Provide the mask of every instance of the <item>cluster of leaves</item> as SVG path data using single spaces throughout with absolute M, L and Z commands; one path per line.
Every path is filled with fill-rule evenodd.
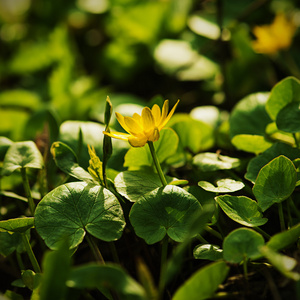
M 169 297 L 173 299 L 205 299 L 224 294 L 233 297 L 252 296 L 249 285 L 254 274 L 267 272 L 270 283 L 270 273 L 285 277 L 291 288 L 290 295 L 295 295 L 300 281 L 300 273 L 296 270 L 300 229 L 299 194 L 298 190 L 300 126 L 299 122 L 300 82 L 293 77 L 288 77 L 275 85 L 271 92 L 252 94 L 239 101 L 227 118 L 215 107 L 197 107 L 188 114 L 176 113 L 170 121 L 169 127 L 161 131 L 160 139 L 154 144 L 158 158 L 167 176 L 167 186 L 163 186 L 154 168 L 148 147 L 131 148 L 124 142 L 112 141 L 101 133 L 109 129 L 108 124 L 116 125 L 113 119 L 110 123 L 111 105 L 107 99 L 104 125 L 95 122 L 67 121 L 58 126 L 53 118 L 49 120 L 49 128 L 58 128 L 58 138 L 51 146 L 51 158 L 44 151 L 44 157 L 33 141 L 14 142 L 1 136 L 2 184 L 2 220 L 0 224 L 0 254 L 8 258 L 15 254 L 22 277 L 10 283 L 17 288 L 32 291 L 31 299 L 77 299 L 81 297 L 102 297 L 110 299 L 155 299 Z M 26 198 L 4 188 L 12 177 L 23 182 Z M 235 273 L 244 273 L 242 281 L 245 289 L 230 291 L 230 274 Z M 8 298 L 21 296 L 8 288 L 5 294 Z M 280 293 L 273 288 L 267 290 L 268 295 Z M 223 153 L 206 151 L 220 147 Z M 222 282 L 227 282 L 228 288 L 219 288 Z M 29 261 L 25 258 L 24 251 L 28 253 Z M 194 267 L 188 267 L 191 260 Z M 236 155 L 227 156 L 226 152 Z M 36 199 L 40 200 L 35 208 Z

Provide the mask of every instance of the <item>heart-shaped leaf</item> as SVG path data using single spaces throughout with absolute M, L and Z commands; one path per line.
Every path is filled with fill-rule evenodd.
M 35 143 L 31 141 L 26 141 L 22 142 L 17 142 L 13 143 L 7 151 L 4 160 L 3 166 L 2 175 L 8 176 L 9 175 L 16 170 L 22 168 L 29 168 L 42 169 L 44 164 L 43 162 L 43 158 Z
M 261 169 L 258 175 L 253 188 L 253 192 L 257 200 L 259 205 L 263 212 L 275 203 L 279 203 L 283 201 L 289 197 L 295 189 L 297 178 L 297 174 L 296 169 L 294 165 L 291 160 L 286 157 L 282 155 L 273 160 Z
M 34 218 L 32 217 L 25 217 L 23 218 L 17 218 L 13 219 L 5 220 L 0 221 L 0 232 L 6 231 L 9 232 L 17 232 L 22 233 L 29 229 L 30 228 L 34 227 Z
M 201 211 L 201 206 L 195 197 L 181 188 L 180 187 L 168 185 L 167 187 L 158 188 L 143 196 L 133 205 L 129 216 L 131 224 L 132 224 L 137 235 L 145 240 L 149 244 L 153 244 L 162 240 L 166 234 L 172 239 L 178 242 L 182 242 L 189 233 L 190 227 L 193 221 L 193 216 Z
M 256 201 L 244 196 L 238 196 L 222 195 L 224 196 L 219 196 L 215 198 L 215 199 L 227 216 L 233 220 L 238 223 L 246 226 L 253 227 L 264 225 L 268 220 L 268 219 L 262 217 L 261 211 Z
M 3 161 L 4 158 L 6 153 L 9 148 L 13 143 L 14 142 L 9 139 L 3 136 L 0 136 L 0 161 Z
M 233 158 L 215 153 L 210 153 L 206 152 L 208 153 L 201 153 L 194 156 L 193 160 L 193 164 L 198 167 L 201 171 L 205 172 L 212 171 L 228 169 L 232 169 L 238 167 L 240 164 L 240 160 L 236 158 Z
M 294 160 L 300 157 L 300 150 L 283 143 L 275 143 L 274 145 L 261 154 L 254 158 L 250 160 L 250 161 L 247 168 L 247 172 L 244 177 L 254 183 L 256 180 L 258 174 L 262 167 L 269 163 L 272 160 L 280 155 L 283 155 L 287 157 L 291 160 Z
M 230 233 L 224 240 L 223 245 L 223 256 L 226 261 L 233 263 L 239 263 L 247 259 L 254 259 L 260 256 L 259 248 L 264 245 L 264 240 L 262 236 L 254 230 L 246 228 L 238 228 Z
M 120 194 L 129 200 L 133 202 L 137 201 L 141 196 L 153 190 L 162 186 L 162 184 L 158 174 L 152 172 L 138 171 L 125 171 L 118 174 L 115 179 L 114 183 L 117 190 Z M 168 176 L 166 176 L 167 183 L 169 184 L 175 179 Z
M 70 249 L 78 246 L 82 241 L 87 232 L 99 239 L 106 241 L 114 241 L 121 237 L 125 224 L 122 209 L 116 197 L 108 190 L 100 186 L 88 184 L 81 182 L 73 182 L 59 186 L 46 195 L 39 203 L 36 209 L 35 216 L 35 225 L 38 232 L 49 248 L 54 249 L 57 247 L 57 243 L 64 237 L 69 237 L 71 242 Z

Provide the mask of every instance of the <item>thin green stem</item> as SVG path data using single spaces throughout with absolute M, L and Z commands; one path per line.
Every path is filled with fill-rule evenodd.
M 25 268 L 25 267 L 22 260 L 21 254 L 17 251 L 16 252 L 16 256 L 19 267 L 21 271 L 26 269 Z
M 252 228 L 261 234 L 266 238 L 269 240 L 271 237 L 270 235 L 265 232 L 265 231 L 258 227 L 256 227 Z
M 166 186 L 167 184 L 167 182 L 164 175 L 160 165 L 159 161 L 157 157 L 153 143 L 154 142 L 148 141 L 149 148 L 155 165 L 157 171 L 163 186 Z
M 22 237 L 23 243 L 30 260 L 34 270 L 37 273 L 41 273 L 41 270 L 37 260 L 33 252 L 31 245 L 30 246 L 29 240 L 26 234 L 27 233 L 22 233 Z
M 26 168 L 21 168 L 21 174 L 24 188 L 26 195 L 26 196 L 28 200 L 29 207 L 32 215 L 34 215 L 35 209 L 35 204 L 32 197 L 31 192 L 31 191 L 28 179 L 26 172 Z
M 168 243 L 168 236 L 165 236 L 162 242 L 161 255 L 161 263 L 160 270 L 159 289 L 159 299 L 162 299 L 165 285 L 165 274 L 167 262 Z
M 203 235 L 197 234 L 197 239 L 203 243 L 205 244 L 209 244 L 209 242 L 205 239 L 201 236 Z
M 223 238 L 221 234 L 209 226 L 207 226 L 206 225 L 205 230 L 216 237 L 221 240 L 223 240 Z
M 119 265 L 120 263 L 120 261 L 116 247 L 114 243 L 115 242 L 110 242 L 109 245 L 110 249 L 114 262 L 118 263 Z
M 300 217 L 300 213 L 295 204 L 291 196 L 290 198 L 289 196 L 288 200 L 288 204 L 292 210 L 296 215 L 299 219 Z
M 246 281 L 248 281 L 248 268 L 247 263 L 248 265 L 248 261 L 247 257 L 244 257 L 243 264 L 243 270 Z
M 293 133 L 293 137 L 295 141 L 296 147 L 299 148 L 300 147 L 299 142 L 295 133 Z
M 92 237 L 87 234 L 86 237 L 86 239 L 90 247 L 97 262 L 99 262 L 101 264 L 105 264 L 105 262 L 101 253 L 93 238 L 94 237 Z
M 281 231 L 284 231 L 286 229 L 285 224 L 283 211 L 283 207 L 281 202 L 279 203 L 278 204 L 278 210 L 280 223 Z

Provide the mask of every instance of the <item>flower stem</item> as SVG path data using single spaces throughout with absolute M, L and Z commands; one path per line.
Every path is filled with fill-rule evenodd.
M 22 233 L 22 237 L 23 243 L 25 247 L 26 251 L 28 255 L 34 270 L 37 273 L 41 273 L 41 270 L 37 260 L 33 252 L 32 248 L 30 244 L 27 236 L 26 233 Z
M 35 204 L 32 197 L 29 183 L 28 178 L 26 172 L 26 168 L 21 168 L 21 174 L 24 188 L 26 195 L 26 196 L 28 200 L 29 207 L 32 215 L 34 215 L 35 209 Z
M 254 227 L 254 231 L 255 230 L 261 234 L 266 238 L 269 240 L 271 237 L 270 235 L 260 228 L 258 227 Z
M 293 133 L 293 137 L 295 141 L 296 147 L 299 148 L 299 142 L 295 133 Z
M 148 143 L 153 160 L 157 171 L 163 186 L 166 186 L 167 184 L 167 182 L 164 175 L 160 165 L 159 161 L 157 157 L 153 143 L 154 142 L 148 141 Z
M 90 247 L 97 262 L 99 262 L 101 264 L 105 264 L 105 262 L 101 253 L 93 238 L 88 235 L 86 235 L 86 239 Z
M 167 259 L 168 245 L 168 236 L 166 235 L 163 240 L 162 242 L 161 255 L 161 263 L 160 270 L 159 289 L 159 299 L 162 299 L 164 289 L 165 285 L 165 275 Z

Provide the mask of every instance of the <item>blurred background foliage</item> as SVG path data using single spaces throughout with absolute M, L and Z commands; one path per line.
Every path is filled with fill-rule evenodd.
M 16 0 L 0 0 L 0 135 L 15 140 L 33 139 L 42 143 L 44 134 L 48 133 L 52 142 L 58 138 L 60 124 L 68 120 L 94 121 L 103 122 L 105 98 L 109 95 L 115 109 L 130 114 L 138 106 L 170 99 L 172 106 L 177 99 L 181 99 L 178 111 L 189 112 L 198 106 L 214 106 L 223 111 L 230 111 L 239 100 L 252 93 L 270 90 L 282 78 L 291 75 L 299 78 L 300 54 L 299 31 L 300 11 L 296 0 L 242 0 L 238 1 L 222 0 L 69 0 L 62 1 Z M 288 48 L 270 54 L 256 53 L 252 45 L 255 39 L 253 28 L 258 25 L 270 24 L 278 13 L 284 13 L 296 28 L 291 44 Z

